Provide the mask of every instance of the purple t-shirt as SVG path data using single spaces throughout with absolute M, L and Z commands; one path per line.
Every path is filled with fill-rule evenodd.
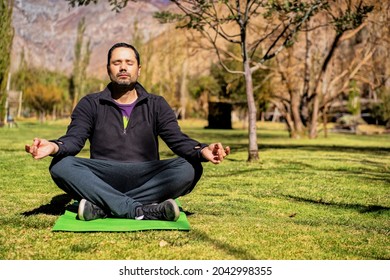
M 120 109 L 122 113 L 123 119 L 124 128 L 126 128 L 128 124 L 130 117 L 132 111 L 136 103 L 137 102 L 134 102 L 130 104 L 120 104 L 116 102 L 116 103 Z

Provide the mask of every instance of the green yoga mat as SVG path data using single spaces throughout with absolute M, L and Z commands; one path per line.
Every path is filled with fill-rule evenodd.
M 58 218 L 52 230 L 53 231 L 87 232 L 95 232 L 99 231 L 104 232 L 122 232 L 131 231 L 154 230 L 177 230 L 190 231 L 190 225 L 184 212 L 180 212 L 180 217 L 176 222 L 155 220 L 138 220 L 119 218 L 110 218 L 98 219 L 90 221 L 82 221 L 77 219 L 77 213 L 67 210 L 66 209 L 65 213 Z

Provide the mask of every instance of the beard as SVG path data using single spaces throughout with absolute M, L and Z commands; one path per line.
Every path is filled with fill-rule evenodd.
M 124 80 L 121 79 L 113 81 L 115 83 L 120 86 L 129 86 L 133 84 L 131 80 Z
M 120 73 L 114 76 L 114 75 L 110 73 L 110 78 L 111 82 L 117 86 L 122 87 L 133 87 L 136 82 L 132 80 L 130 75 L 129 75 L 125 78 L 121 78 L 120 75 L 122 74 L 123 76 L 123 73 Z

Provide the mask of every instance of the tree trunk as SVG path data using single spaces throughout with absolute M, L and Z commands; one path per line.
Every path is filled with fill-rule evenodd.
M 328 120 L 327 122 L 328 114 L 328 105 L 326 105 L 324 106 L 323 115 L 323 121 L 324 137 L 327 138 L 328 136 L 328 126 L 327 128 Z
M 295 126 L 290 114 L 286 113 L 285 116 L 286 123 L 288 130 L 290 138 L 294 138 L 292 139 L 298 138 L 297 135 L 297 133 L 295 129 Z
M 303 124 L 301 120 L 300 109 L 300 97 L 298 92 L 292 92 L 291 97 L 291 113 L 294 126 L 293 128 L 295 132 L 293 136 L 293 138 L 300 138 L 305 135 L 304 134 L 304 128 Z
M 39 121 L 42 125 L 46 120 L 46 112 L 42 110 L 40 110 L 39 113 Z
M 79 99 L 79 96 L 78 87 L 75 87 L 74 92 L 74 96 L 72 102 L 72 111 L 73 111 L 77 104 Z
M 186 119 L 186 110 L 188 98 L 188 88 L 187 84 L 188 64 L 188 59 L 186 58 L 183 63 L 182 66 L 182 72 L 180 88 L 180 99 L 181 115 L 181 119 L 184 120 Z
M 313 109 L 311 117 L 309 139 L 313 139 L 317 137 L 317 127 L 319 111 L 320 103 L 320 94 L 324 94 L 323 89 L 324 77 L 328 68 L 329 63 L 336 49 L 341 37 L 344 33 L 337 33 L 334 39 L 327 55 L 323 63 L 314 87 L 315 93 L 314 91 L 313 105 Z
M 248 59 L 244 63 L 246 90 L 248 106 L 248 127 L 249 137 L 248 158 L 248 162 L 260 160 L 259 159 L 257 140 L 257 130 L 256 126 L 257 114 L 256 106 L 253 91 L 253 86 L 252 75 Z
M 309 138 L 312 139 L 316 138 L 317 136 L 317 127 L 319 108 L 319 97 L 317 93 L 314 97 L 313 104 L 313 109 L 311 117 L 310 126 Z

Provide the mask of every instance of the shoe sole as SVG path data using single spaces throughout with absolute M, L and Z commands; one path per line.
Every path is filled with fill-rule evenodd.
M 173 215 L 167 215 L 167 219 L 170 221 L 176 221 L 179 219 L 180 215 L 180 210 L 176 202 L 172 199 L 168 199 L 167 201 L 166 199 L 167 204 L 165 208 L 166 213 L 175 214 Z M 169 209 L 166 208 L 169 206 Z M 170 211 L 167 211 L 168 210 Z
M 85 219 L 83 215 L 85 207 L 86 199 L 82 199 L 79 203 L 78 212 L 78 218 L 81 220 L 85 221 Z

